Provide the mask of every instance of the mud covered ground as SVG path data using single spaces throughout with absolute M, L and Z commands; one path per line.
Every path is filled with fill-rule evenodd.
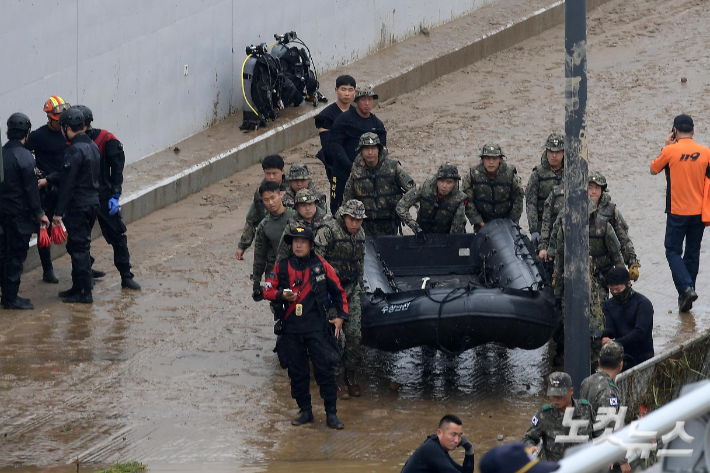
M 233 257 L 250 199 L 262 172 L 256 165 L 129 226 L 129 243 L 142 293 L 123 292 L 111 262 L 111 250 L 102 239 L 93 246 L 97 266 L 110 274 L 96 285 L 93 307 L 68 306 L 57 301 L 56 292 L 69 286 L 71 264 L 66 256 L 56 261 L 60 286 L 42 284 L 37 269 L 24 276 L 22 295 L 31 298 L 38 309 L 31 312 L 3 311 L 0 320 L 0 467 L 39 465 L 76 471 L 66 465 L 78 457 L 87 465 L 139 459 L 158 471 L 396 471 L 446 411 L 460 414 L 479 457 L 503 434 L 506 440 L 520 439 L 544 396 L 543 377 L 551 371 L 547 348 L 527 352 L 486 345 L 453 359 L 415 349 L 395 356 L 368 351 L 362 376 L 363 398 L 339 402 L 339 414 L 347 428 L 337 433 L 326 429 L 314 386 L 316 424 L 295 430 L 288 423 L 297 410 L 289 395 L 288 380 L 275 359 L 271 315 L 267 306 L 250 300 L 251 249 L 243 263 Z M 654 339 L 657 352 L 710 327 L 707 256 L 703 251 L 698 285 L 701 297 L 692 313 L 678 315 L 675 292 L 663 252 L 665 180 L 648 174 L 649 161 L 658 154 L 675 115 L 683 111 L 696 117 L 696 140 L 708 144 L 709 60 L 699 35 L 710 17 L 707 1 L 616 0 L 591 13 L 589 21 L 589 105 L 590 167 L 606 174 L 612 195 L 624 214 L 643 267 L 636 289 L 651 298 L 655 307 Z M 539 159 L 547 133 L 563 129 L 563 27 L 441 79 L 374 111 L 388 126 L 390 150 L 419 183 L 447 159 L 463 169 L 476 162 L 475 154 L 485 141 L 498 140 L 525 182 Z M 325 175 L 315 159 L 316 139 L 285 152 L 288 162 L 303 158 L 316 173 L 318 188 L 326 191 Z

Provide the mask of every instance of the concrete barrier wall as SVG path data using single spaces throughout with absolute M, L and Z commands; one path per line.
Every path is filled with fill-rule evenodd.
M 419 32 L 421 27 L 433 27 L 492 3 L 497 0 L 440 0 L 434 4 L 428 0 L 367 0 L 349 1 L 303 0 L 262 3 L 243 0 L 120 0 L 47 0 L 27 2 L 13 0 L 0 2 L 0 62 L 3 66 L 0 82 L 0 128 L 11 113 L 21 111 L 29 115 L 35 128 L 46 122 L 42 107 L 50 95 L 59 95 L 72 104 L 82 103 L 93 109 L 97 126 L 112 130 L 124 143 L 129 163 L 166 148 L 241 110 L 243 103 L 240 75 L 246 44 L 273 43 L 273 34 L 295 30 L 310 47 L 319 70 L 331 70 Z

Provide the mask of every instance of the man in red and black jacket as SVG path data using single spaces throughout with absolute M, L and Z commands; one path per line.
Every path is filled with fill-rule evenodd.
M 334 370 L 340 356 L 337 338 L 343 323 L 348 319 L 348 308 L 346 295 L 332 266 L 312 251 L 315 246 L 313 232 L 309 227 L 294 227 L 288 235 L 284 235 L 284 241 L 292 247 L 294 255 L 277 263 L 267 279 L 264 288 L 264 298 L 271 301 L 277 320 L 275 331 L 278 336 L 276 350 L 282 368 L 287 368 L 291 384 L 291 394 L 299 406 L 299 416 L 291 421 L 296 426 L 314 421 L 309 389 L 310 381 L 309 359 L 313 365 L 315 378 L 324 401 L 328 428 L 344 429 L 336 414 L 337 387 Z M 327 311 L 331 301 L 339 316 L 328 322 Z

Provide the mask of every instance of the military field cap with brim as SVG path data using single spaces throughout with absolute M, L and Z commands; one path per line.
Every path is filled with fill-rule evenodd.
M 557 133 L 553 133 L 548 136 L 545 146 L 545 149 L 555 152 L 564 151 L 564 135 Z
M 686 114 L 682 114 L 675 117 L 673 125 L 676 128 L 680 129 L 684 127 L 688 127 L 693 128 L 694 124 L 692 117 Z
M 360 201 L 356 199 L 351 199 L 342 205 L 338 211 L 342 215 L 348 215 L 356 219 L 363 219 L 367 218 L 366 212 L 364 204 Z
M 355 151 L 359 151 L 362 147 L 369 146 L 376 146 L 379 148 L 383 147 L 377 134 L 372 132 L 368 132 L 361 135 L 358 146 Z
M 612 363 L 617 363 L 622 361 L 624 357 L 624 350 L 622 345 L 615 341 L 611 341 L 602 346 L 600 353 L 600 359 Z
M 313 189 L 305 188 L 298 191 L 295 197 L 294 202 L 296 204 L 300 204 L 315 203 L 319 201 L 319 196 Z
M 538 458 L 534 457 L 530 451 L 531 447 L 521 442 L 518 442 L 497 447 L 491 450 L 484 455 L 479 465 L 479 471 L 482 473 L 548 473 L 559 469 L 559 464 L 555 462 L 543 461 Z
M 313 232 L 311 228 L 307 226 L 297 226 L 291 228 L 288 234 L 284 234 L 283 238 L 285 243 L 288 245 L 292 244 L 294 238 L 305 238 L 318 245 L 315 241 Z
M 607 181 L 604 175 L 602 174 L 598 171 L 594 171 L 589 174 L 588 179 L 588 183 L 594 183 L 600 186 L 605 190 L 606 190 L 607 186 Z
M 306 164 L 302 162 L 296 162 L 291 165 L 287 174 L 287 179 L 292 180 L 304 180 L 312 178 L 312 174 L 309 170 Z
M 498 157 L 505 157 L 499 144 L 492 142 L 488 142 L 483 146 L 479 157 L 489 156 Z
M 451 179 L 460 180 L 461 178 L 459 174 L 458 169 L 455 165 L 447 162 L 441 165 L 437 172 L 435 176 L 436 179 Z
M 569 374 L 562 372 L 553 372 L 548 379 L 548 385 L 547 396 L 564 396 L 568 394 L 570 388 L 572 388 L 572 380 Z
M 375 100 L 378 100 L 378 95 L 375 93 L 372 85 L 368 85 L 368 86 L 360 88 L 357 88 L 356 91 L 354 101 L 357 101 L 359 98 L 364 97 L 371 97 Z

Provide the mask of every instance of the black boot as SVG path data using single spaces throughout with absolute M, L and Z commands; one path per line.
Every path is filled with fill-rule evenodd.
M 73 286 L 67 290 L 62 291 L 58 293 L 59 298 L 64 298 L 73 296 L 82 292 L 81 288 L 74 286 Z
M 103 277 L 107 274 L 105 272 L 97 270 L 92 269 L 92 278 L 94 279 L 98 279 Z
M 699 298 L 693 287 L 688 287 L 679 297 L 679 312 L 687 312 L 691 310 L 693 303 Z
M 311 409 L 306 410 L 299 410 L 299 416 L 291 421 L 292 426 L 298 426 L 314 422 L 314 417 Z
M 50 267 L 43 270 L 43 281 L 48 283 L 57 284 L 59 281 L 54 272 L 52 267 Z
M 63 298 L 62 301 L 66 303 L 81 303 L 88 304 L 93 303 L 93 300 L 91 291 L 82 291 L 84 292 L 79 292 L 71 296 Z
M 337 417 L 336 412 L 331 412 L 333 413 L 327 413 L 326 423 L 329 428 L 340 430 L 344 429 L 344 425 Z
M 29 299 L 20 298 L 16 296 L 12 298 L 2 297 L 2 305 L 4 309 L 15 310 L 29 310 L 34 309 L 34 306 L 30 303 Z
M 141 286 L 136 282 L 134 280 L 131 276 L 130 278 L 122 278 L 121 284 L 122 288 L 125 288 L 133 290 L 140 290 Z

